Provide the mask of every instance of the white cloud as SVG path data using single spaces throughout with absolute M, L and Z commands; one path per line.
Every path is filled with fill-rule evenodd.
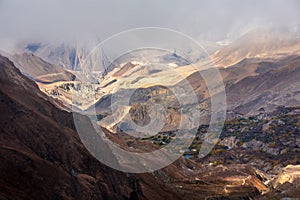
M 0 0 L 0 47 L 11 44 L 15 41 L 19 42 L 26 41 L 84 40 L 90 37 L 96 37 L 104 39 L 111 35 L 127 29 L 146 26 L 157 26 L 175 29 L 191 36 L 197 39 L 220 40 L 228 36 L 235 37 L 234 34 L 240 34 L 243 30 L 260 25 L 264 26 L 269 25 L 277 26 L 282 25 L 293 26 L 300 23 L 300 2 L 296 0 L 289 0 L 285 1 L 275 0 L 267 0 L 263 1 L 259 0 L 242 1 L 234 0 L 210 1 L 201 1 L 193 0 L 187 1 L 171 0 L 167 1 L 157 0 L 148 1 L 144 0 L 56 0 L 49 1 L 30 0 Z

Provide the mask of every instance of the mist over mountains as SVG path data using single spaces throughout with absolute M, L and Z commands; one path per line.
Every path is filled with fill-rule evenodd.
M 110 199 L 122 200 L 195 199 L 215 200 L 220 199 L 253 199 L 257 200 L 278 199 L 299 199 L 300 189 L 300 5 L 298 0 L 284 1 L 275 0 L 243 2 L 234 0 L 216 1 L 160 1 L 142 2 L 137 0 L 129 1 L 52 1 L 44 2 L 33 0 L 20 2 L 0 0 L 0 200 L 37 199 Z M 166 43 L 166 49 L 148 46 L 123 52 L 124 47 L 141 44 L 137 35 L 99 46 L 113 35 L 128 30 L 143 27 L 158 27 L 178 31 L 200 45 L 201 51 L 169 34 L 164 40 L 153 44 Z M 160 169 L 154 168 L 173 159 L 173 153 L 179 155 L 175 161 Z M 141 159 L 131 155 L 148 155 Z M 157 156 L 162 149 L 162 157 Z M 136 173 L 146 169 L 146 173 Z M 120 51 L 123 55 L 114 55 Z M 131 156 L 125 156 L 129 151 Z
M 65 42 L 73 44 L 81 44 L 88 43 L 90 39 L 102 41 L 114 34 L 130 29 L 142 27 L 160 27 L 173 29 L 184 33 L 194 38 L 198 41 L 210 41 L 235 40 L 250 30 L 260 27 L 279 27 L 284 28 L 299 34 L 300 17 L 298 12 L 299 4 L 297 0 L 286 1 L 270 0 L 262 2 L 257 0 L 253 2 L 240 2 L 235 0 L 215 1 L 217 2 L 205 1 L 199 2 L 195 0 L 186 3 L 181 1 L 165 2 L 158 1 L 142 2 L 135 0 L 129 4 L 119 0 L 114 3 L 105 0 L 100 2 L 94 1 L 87 2 L 81 1 L 76 1 L 70 2 L 57 0 L 45 3 L 34 0 L 23 2 L 14 2 L 6 0 L 2 0 L 0 4 L 0 23 L 2 27 L 2 31 L 0 37 L 1 49 L 9 51 L 29 43 L 61 43 Z

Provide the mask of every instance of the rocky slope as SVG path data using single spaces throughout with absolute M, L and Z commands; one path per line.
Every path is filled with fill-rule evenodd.
M 225 80 L 227 97 L 227 103 L 230 110 L 234 110 L 241 113 L 247 114 L 254 114 L 261 108 L 268 110 L 272 110 L 279 106 L 296 106 L 300 105 L 300 98 L 299 94 L 300 82 L 298 78 L 300 73 L 300 57 L 296 56 L 288 56 L 283 58 L 276 60 L 266 62 L 262 61 L 258 62 L 253 74 L 234 82 L 231 80 Z M 230 73 L 237 73 L 237 66 L 233 66 L 226 69 Z M 249 69 L 252 65 L 241 66 L 240 68 L 245 67 Z M 228 77 L 232 77 L 230 74 Z
M 19 68 L 23 74 L 24 74 L 29 77 L 38 82 L 47 84 L 50 83 L 61 81 L 71 81 L 75 79 L 76 77 L 71 72 L 67 71 L 60 67 L 56 65 L 48 63 L 39 57 L 36 56 L 32 54 L 27 53 L 24 53 L 20 54 L 16 54 L 7 56 L 14 62 L 15 66 Z
M 211 57 L 215 63 L 219 66 L 223 67 L 227 67 L 237 63 L 245 58 L 280 58 L 281 56 L 285 56 L 293 54 L 298 54 L 300 53 L 299 49 L 300 41 L 295 34 L 289 31 L 280 29 L 275 29 L 257 28 L 246 33 L 232 43 L 216 51 Z

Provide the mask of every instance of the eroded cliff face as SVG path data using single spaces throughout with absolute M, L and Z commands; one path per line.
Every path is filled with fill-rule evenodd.
M 299 198 L 300 190 L 300 174 L 299 176 L 300 166 L 298 165 L 289 165 L 281 169 L 279 174 L 270 181 L 270 183 L 272 186 L 272 190 L 259 198 L 262 199 L 297 199 Z
M 300 165 L 289 165 L 285 167 L 284 167 L 278 175 L 278 176 L 274 184 L 275 188 L 279 188 L 281 184 L 282 185 L 286 183 L 294 184 L 297 188 L 298 187 L 300 186 Z

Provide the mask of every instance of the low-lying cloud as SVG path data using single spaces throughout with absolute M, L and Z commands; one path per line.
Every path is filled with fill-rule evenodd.
M 96 38 L 102 40 L 112 35 L 124 30 L 140 27 L 150 26 L 170 28 L 180 31 L 191 36 L 198 40 L 218 40 L 237 37 L 244 32 L 252 28 L 260 26 L 284 26 L 294 30 L 298 30 L 300 22 L 300 1 L 294 0 L 281 1 L 279 0 L 267 0 L 263 1 L 259 0 L 244 1 L 234 0 L 212 1 L 201 1 L 195 0 L 187 1 L 171 0 L 167 1 L 155 0 L 150 1 L 132 0 L 59 0 L 46 1 L 34 0 L 0 0 L 0 23 L 1 27 L 0 36 L 0 48 L 6 48 L 21 42 L 36 42 L 40 41 L 44 42 L 55 41 L 84 41 L 90 38 Z

